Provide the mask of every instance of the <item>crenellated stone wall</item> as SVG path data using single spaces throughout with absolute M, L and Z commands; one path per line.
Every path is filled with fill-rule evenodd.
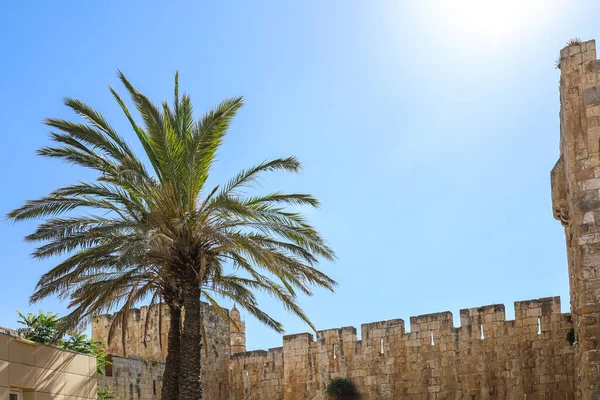
M 125 334 L 126 345 L 124 350 L 121 338 L 121 325 L 117 323 L 111 340 L 109 340 L 109 333 L 111 325 L 116 321 L 115 315 L 102 315 L 94 318 L 92 322 L 92 336 L 97 340 L 104 342 L 105 349 L 110 355 L 118 356 L 119 363 L 113 367 L 114 375 L 103 380 L 102 384 L 118 388 L 119 393 L 126 393 L 129 397 L 129 384 L 149 379 L 149 365 L 161 364 L 166 357 L 168 350 L 168 329 L 170 322 L 168 305 L 153 307 L 150 314 L 148 306 L 133 310 L 128 314 L 127 327 Z M 203 376 L 205 384 L 204 393 L 206 399 L 224 399 L 228 394 L 229 357 L 231 353 L 230 329 L 233 325 L 238 332 L 244 326 L 237 311 L 237 317 L 231 316 L 239 320 L 235 326 L 213 307 L 203 303 L 203 324 L 206 334 L 207 345 L 203 350 Z M 134 376 L 124 380 L 132 367 Z M 162 386 L 162 373 L 159 380 L 159 385 Z M 128 357 L 126 362 L 120 357 Z M 144 399 L 152 397 L 135 397 Z M 158 317 L 160 308 L 162 315 Z M 137 388 L 134 393 L 139 393 Z M 139 389 L 140 393 L 145 389 Z
M 323 399 L 322 393 L 327 383 L 334 377 L 349 377 L 357 384 L 366 400 L 391 399 L 573 399 L 574 376 L 573 347 L 568 337 L 573 326 L 569 314 L 561 314 L 559 297 L 515 302 L 515 321 L 507 321 L 503 304 L 460 310 L 461 327 L 454 329 L 452 313 L 448 312 L 411 317 L 411 331 L 406 333 L 404 321 L 399 319 L 361 325 L 361 340 L 357 340 L 357 333 L 354 327 L 318 331 L 315 342 L 309 333 L 285 336 L 282 348 L 236 354 L 231 357 L 231 382 L 230 395 L 232 400 L 253 399 Z

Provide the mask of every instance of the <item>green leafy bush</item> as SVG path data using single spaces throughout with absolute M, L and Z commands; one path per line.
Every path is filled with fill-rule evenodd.
M 356 400 L 360 399 L 360 395 L 355 385 L 350 379 L 346 378 L 336 378 L 331 380 L 327 386 L 325 392 L 328 398 L 332 399 L 341 400 Z
M 17 311 L 20 320 L 16 321 L 21 325 L 25 325 L 25 328 L 18 329 L 24 338 L 38 343 L 49 344 L 54 338 L 59 320 L 58 314 L 49 313 L 45 314 L 40 310 L 37 315 L 30 313 L 26 316 Z
M 112 387 L 108 386 L 110 387 L 102 388 L 99 387 L 97 391 L 98 399 L 100 400 L 117 399 L 116 393 L 112 390 Z

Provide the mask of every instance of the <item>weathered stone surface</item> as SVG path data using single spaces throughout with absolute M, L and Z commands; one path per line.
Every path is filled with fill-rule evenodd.
M 504 305 L 493 305 L 461 310 L 461 328 L 454 328 L 452 313 L 448 312 L 411 317 L 411 332 L 405 332 L 403 320 L 384 321 L 361 325 L 362 340 L 357 340 L 356 329 L 352 327 L 319 331 L 314 342 L 311 334 L 285 335 L 283 348 L 232 355 L 231 360 L 230 399 L 283 399 L 288 400 L 323 399 L 323 390 L 330 379 L 337 377 L 350 377 L 358 386 L 367 400 L 384 399 L 491 399 L 556 398 L 567 399 L 573 397 L 574 377 L 573 348 L 567 338 L 572 326 L 570 314 L 561 314 L 559 297 L 515 302 L 515 321 L 506 321 Z
M 130 400 L 136 399 L 153 400 L 160 399 L 162 384 L 162 376 L 164 372 L 164 361 L 143 359 L 138 357 L 129 357 L 111 356 L 110 360 L 113 364 L 107 368 L 105 376 L 98 376 L 98 383 L 99 387 L 111 387 L 119 399 Z
M 124 350 L 121 339 L 121 325 L 116 324 L 112 339 L 109 341 L 109 331 L 116 317 L 112 315 L 103 315 L 95 318 L 92 322 L 92 337 L 105 343 L 104 347 L 109 354 L 122 357 L 115 358 L 119 362 L 113 367 L 114 375 L 103 378 L 101 385 L 117 387 L 120 393 L 127 393 L 125 399 L 129 399 L 129 384 L 142 385 L 135 382 L 148 382 L 151 375 L 153 380 L 158 380 L 158 385 L 162 386 L 162 380 L 155 377 L 162 377 L 162 372 L 156 376 L 157 369 L 148 367 L 164 361 L 168 351 L 168 329 L 170 322 L 168 306 L 160 307 L 162 315 L 159 319 L 157 306 L 149 315 L 147 306 L 133 310 L 128 316 L 126 333 L 126 345 Z M 229 359 L 232 346 L 238 350 L 245 350 L 245 326 L 237 310 L 232 310 L 232 318 L 238 320 L 235 326 L 219 314 L 213 307 L 203 304 L 203 323 L 207 339 L 207 345 L 203 351 L 203 376 L 206 383 L 204 391 L 206 399 L 222 399 L 228 396 Z M 151 393 L 147 385 L 139 388 L 139 393 Z M 139 397 L 134 389 L 135 398 L 145 399 L 150 397 Z M 127 375 L 132 367 L 135 373 Z M 124 356 L 133 357 L 129 361 Z M 235 338 L 235 343 L 229 342 Z
M 600 395 L 600 363 L 595 356 L 599 347 L 600 295 L 600 280 L 597 275 L 600 268 L 600 259 L 597 255 L 600 238 L 600 203 L 599 198 L 600 178 L 597 172 L 600 158 L 600 131 L 597 118 L 600 114 L 600 90 L 598 86 L 599 64 L 596 60 L 595 41 L 590 41 L 578 46 L 571 46 L 562 50 L 561 57 L 569 54 L 570 62 L 561 65 L 560 108 L 560 159 L 552 173 L 553 207 L 555 216 L 565 226 L 571 298 L 571 308 L 574 326 L 575 345 L 575 398 L 587 400 L 597 399 Z

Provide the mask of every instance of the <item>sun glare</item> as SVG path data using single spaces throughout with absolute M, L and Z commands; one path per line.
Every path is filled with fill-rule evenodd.
M 427 9 L 440 29 L 453 36 L 460 36 L 483 39 L 491 39 L 496 41 L 514 39 L 517 35 L 522 34 L 528 30 L 538 30 L 548 23 L 549 18 L 553 18 L 562 2 L 542 0 L 499 0 L 495 1 L 477 0 L 444 0 L 442 1 L 429 3 Z

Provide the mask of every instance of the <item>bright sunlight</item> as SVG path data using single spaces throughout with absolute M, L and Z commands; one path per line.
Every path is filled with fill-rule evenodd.
M 526 31 L 537 30 L 542 30 L 557 17 L 565 2 L 561 1 L 527 0 L 507 0 L 497 1 L 475 0 L 460 0 L 446 1 L 421 3 L 426 7 L 425 13 L 434 20 L 428 22 L 437 24 L 444 33 L 453 37 L 486 40 L 492 40 L 496 42 L 508 42 Z

